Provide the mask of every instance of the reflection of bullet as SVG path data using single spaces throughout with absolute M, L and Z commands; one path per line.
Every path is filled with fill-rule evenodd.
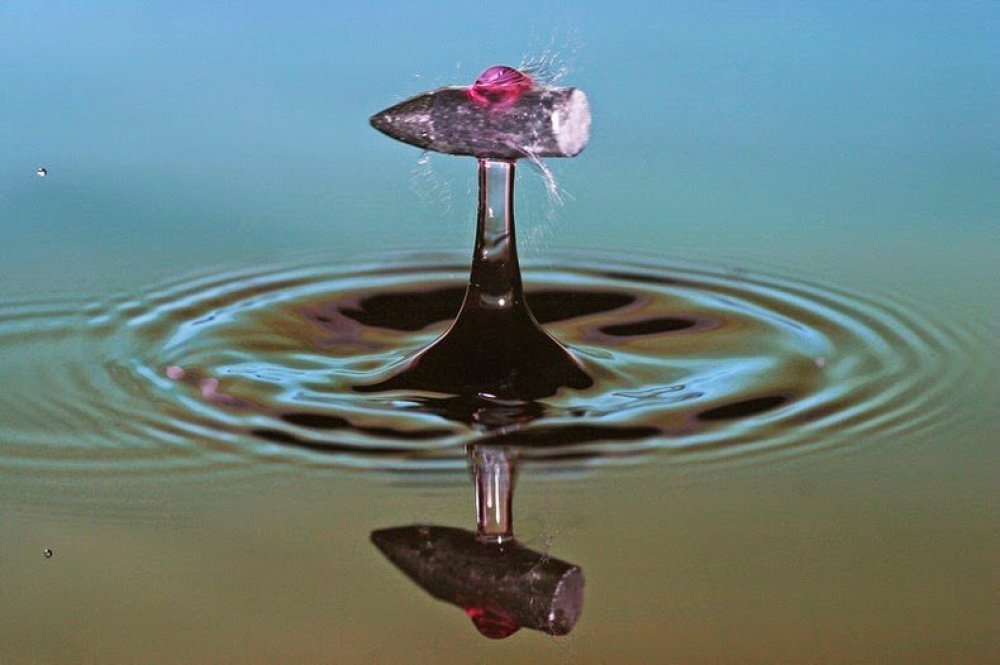
M 462 608 L 473 619 L 480 631 L 490 637 L 505 637 L 522 626 L 556 635 L 569 634 L 582 612 L 584 581 L 582 570 L 577 566 L 528 549 L 512 541 L 502 545 L 481 542 L 474 533 L 451 527 L 415 525 L 378 530 L 371 534 L 372 541 L 394 565 L 434 597 Z
M 578 88 L 534 87 L 522 93 L 512 102 L 497 104 L 484 104 L 466 87 L 445 87 L 415 96 L 374 115 L 370 120 L 373 127 L 395 139 L 426 149 L 444 153 L 498 159 L 516 159 L 528 156 L 541 157 L 571 157 L 581 152 L 588 142 L 591 119 L 586 95 Z

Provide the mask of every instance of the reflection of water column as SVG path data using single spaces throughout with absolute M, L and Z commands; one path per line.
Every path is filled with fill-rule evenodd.
M 515 477 L 515 465 L 505 448 L 496 446 L 474 446 L 471 452 L 476 488 L 477 534 L 480 542 L 502 544 L 513 539 L 512 499 Z
M 477 533 L 443 526 L 419 525 L 378 530 L 372 533 L 372 541 L 396 566 L 432 595 L 462 608 L 482 634 L 491 638 L 506 638 L 524 626 L 556 635 L 565 635 L 571 631 L 582 611 L 584 582 L 583 573 L 578 566 L 526 548 L 516 541 L 513 533 L 512 504 L 515 475 L 515 461 L 505 446 L 473 445 L 468 450 L 476 485 Z
M 514 539 L 511 508 L 515 476 L 515 462 L 503 446 L 473 445 L 468 451 L 476 483 L 477 533 L 445 526 L 415 525 L 376 530 L 371 535 L 372 541 L 393 564 L 433 596 L 460 607 L 483 635 L 495 639 L 507 637 L 523 627 L 558 635 L 568 634 L 577 622 L 583 606 L 584 576 L 578 566 L 524 546 Z

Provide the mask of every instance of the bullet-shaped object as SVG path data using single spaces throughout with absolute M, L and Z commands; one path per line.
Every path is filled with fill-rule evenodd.
M 476 86 L 466 87 L 446 87 L 420 94 L 373 115 L 370 120 L 373 127 L 393 138 L 412 145 L 442 153 L 508 160 L 530 157 L 571 157 L 580 153 L 589 141 L 591 118 L 586 95 L 578 88 L 536 86 L 501 101 L 492 101 L 476 92 Z
M 583 572 L 578 566 L 526 548 L 513 541 L 501 545 L 481 541 L 475 533 L 451 527 L 420 525 L 375 530 L 370 539 L 394 565 L 434 597 L 460 607 L 473 619 L 480 631 L 490 637 L 504 637 L 523 627 L 558 635 L 569 634 L 582 612 L 584 583 Z

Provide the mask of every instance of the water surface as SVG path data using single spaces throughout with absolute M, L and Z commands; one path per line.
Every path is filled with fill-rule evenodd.
M 998 174 L 996 9 L 990 4 L 912 7 L 675 4 L 634 8 L 509 6 L 509 21 L 460 4 L 383 10 L 304 2 L 277 10 L 252 4 L 239 14 L 188 3 L 149 8 L 8 2 L 0 11 L 0 430 L 0 659 L 5 663 L 126 662 L 609 662 L 990 662 L 995 659 L 997 357 Z M 463 446 L 481 431 L 437 412 L 389 408 L 356 391 L 345 406 L 321 388 L 357 369 L 360 383 L 443 331 L 465 272 L 474 227 L 473 160 L 420 159 L 370 130 L 366 117 L 409 93 L 472 79 L 484 66 L 544 51 L 551 36 L 594 106 L 594 140 L 579 158 L 552 165 L 566 194 L 564 207 L 549 205 L 542 181 L 523 169 L 518 217 L 528 299 L 585 295 L 602 304 L 547 325 L 621 389 L 556 397 L 529 427 L 576 425 L 655 428 L 649 435 L 536 449 L 521 469 L 515 502 L 518 536 L 531 548 L 580 565 L 588 579 L 584 612 L 567 638 L 523 630 L 501 642 L 483 640 L 460 610 L 426 596 L 386 562 L 368 541 L 371 531 L 416 522 L 473 529 L 475 514 Z M 430 291 L 436 311 L 413 330 L 386 328 L 385 307 Z M 426 439 L 386 437 L 385 427 L 432 432 Z M 356 328 L 330 328 L 333 312 Z

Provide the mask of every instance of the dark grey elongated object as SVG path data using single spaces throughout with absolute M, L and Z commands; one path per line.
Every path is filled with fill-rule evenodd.
M 507 160 L 513 160 L 525 157 L 571 157 L 580 153 L 589 141 L 591 119 L 587 97 L 581 90 L 571 87 L 536 86 L 524 92 L 509 104 L 486 104 L 475 101 L 466 87 L 445 87 L 420 94 L 373 115 L 370 120 L 372 126 L 392 138 L 429 150 L 450 154 Z
M 486 611 L 505 618 L 516 627 L 525 627 L 556 635 L 569 634 L 582 612 L 584 583 L 582 570 L 575 565 L 526 548 L 513 541 L 501 545 L 481 541 L 475 533 L 451 527 L 414 525 L 372 531 L 371 540 L 393 564 L 434 597 L 460 607 L 472 616 L 476 611 Z

